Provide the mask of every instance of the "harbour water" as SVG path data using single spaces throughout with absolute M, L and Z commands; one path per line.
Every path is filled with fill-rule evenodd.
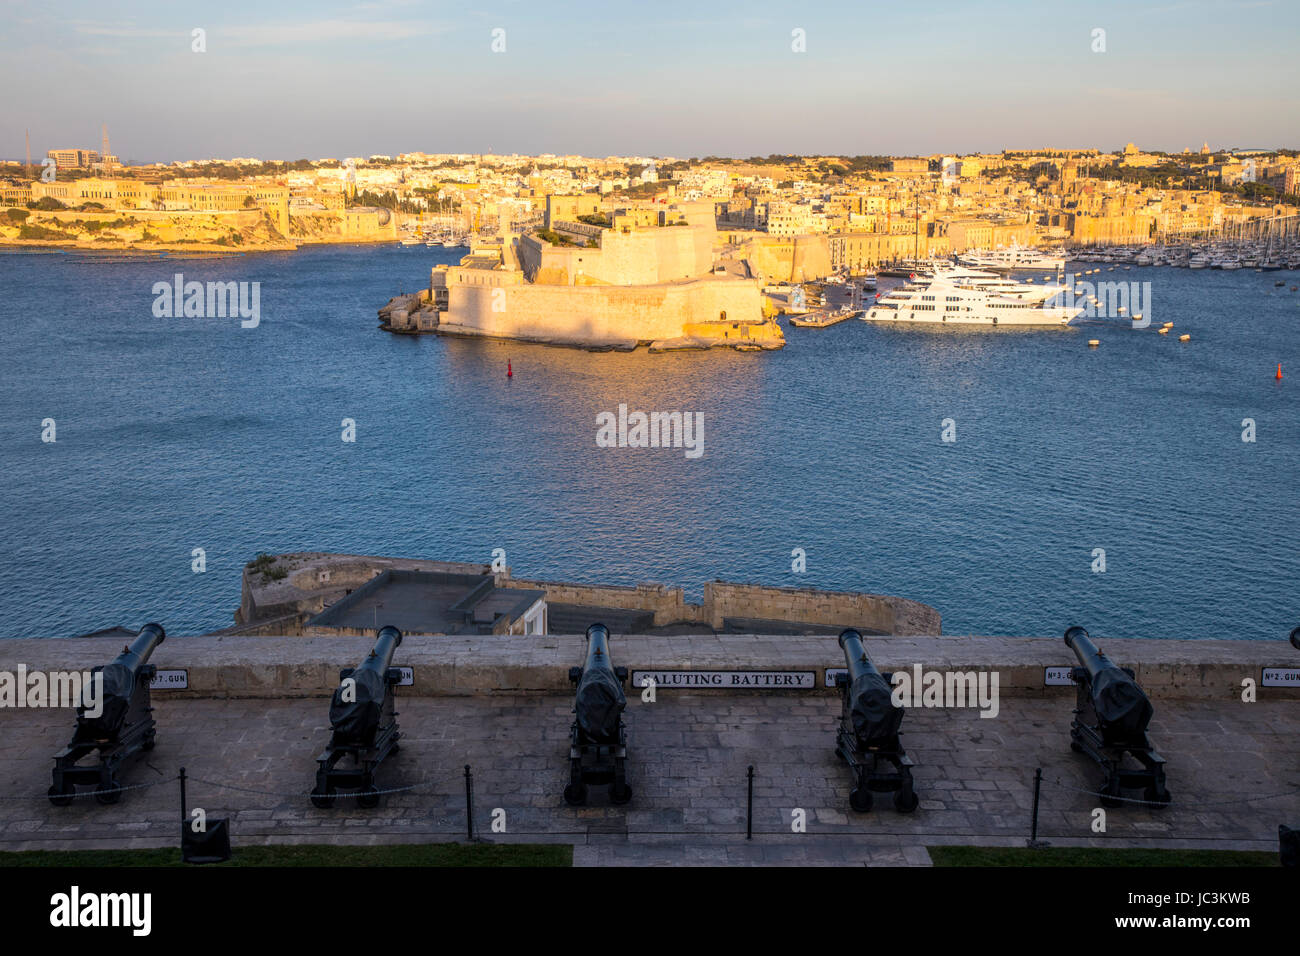
M 781 352 L 591 353 L 504 342 L 390 335 L 376 329 L 375 310 L 394 294 L 424 285 L 432 262 L 454 260 L 462 250 L 391 246 L 319 246 L 292 252 L 194 260 L 0 252 L 0 306 L 6 343 L 0 358 L 0 432 L 3 436 L 0 637 L 61 636 L 158 619 L 175 635 L 229 626 L 244 564 L 258 552 L 334 551 L 486 562 L 499 547 L 518 576 L 629 584 L 652 580 L 697 590 L 709 578 L 901 594 L 936 606 L 948 633 L 1055 635 L 1080 622 L 1096 636 L 1280 639 L 1300 621 L 1300 420 L 1294 395 L 1300 375 L 1300 273 L 1137 268 L 1088 278 L 1152 282 L 1151 328 L 1099 321 L 1064 330 L 901 329 L 851 321 L 824 330 L 789 329 Z M 260 282 L 261 322 L 253 329 L 228 318 L 154 318 L 152 286 L 181 272 L 187 280 Z M 695 459 L 674 448 L 597 447 L 597 415 L 620 408 L 702 414 L 704 453 Z M 356 421 L 356 442 L 341 441 L 342 420 Z M 41 441 L 43 420 L 56 420 L 56 442 Z M 806 552 L 806 573 L 791 571 L 794 549 Z M 206 571 L 192 572 L 193 549 L 205 549 Z M 1166 320 L 1191 342 L 1156 334 Z M 944 419 L 954 421 L 956 442 L 941 441 Z M 1255 420 L 1255 442 L 1241 441 L 1246 418 Z

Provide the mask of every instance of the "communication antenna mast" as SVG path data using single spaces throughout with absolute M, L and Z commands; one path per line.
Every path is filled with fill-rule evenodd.
M 29 130 L 25 130 L 26 144 L 26 152 L 25 169 L 24 174 L 26 179 L 31 180 L 31 161 L 30 138 Z

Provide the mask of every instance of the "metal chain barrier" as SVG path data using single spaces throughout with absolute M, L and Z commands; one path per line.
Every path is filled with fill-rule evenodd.
M 263 790 L 218 782 L 188 775 L 187 780 L 194 783 L 199 783 L 223 789 L 252 794 L 289 798 L 309 798 L 314 791 L 306 791 L 284 792 Z M 424 784 L 370 791 L 370 795 L 374 796 L 398 793 L 414 792 Z M 337 794 L 339 798 L 348 796 L 348 794 Z M 432 794 L 434 791 L 427 791 L 425 795 Z
M 1224 806 L 1273 799 L 1279 797 L 1300 795 L 1300 789 L 1285 791 L 1266 795 L 1237 797 L 1227 800 L 1215 802 L 1196 802 L 1196 809 L 1211 807 Z M 1072 786 L 1053 781 L 1042 781 L 1058 789 L 1085 794 L 1113 801 L 1144 804 L 1149 806 L 1151 801 L 1141 798 L 1114 796 L 1100 792 Z
M 70 799 L 109 794 L 118 794 L 128 791 L 146 789 L 173 782 L 178 778 L 172 777 L 148 783 L 120 786 L 115 788 L 99 790 L 84 790 L 60 795 L 61 798 Z M 0 795 L 0 800 L 16 801 L 33 800 L 49 800 L 49 794 L 40 794 L 38 795 Z

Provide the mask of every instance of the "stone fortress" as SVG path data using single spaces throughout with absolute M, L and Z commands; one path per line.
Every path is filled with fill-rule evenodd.
M 491 241 L 477 240 L 458 266 L 434 266 L 428 291 L 390 301 L 379 313 L 386 327 L 395 331 L 435 331 L 442 334 L 504 338 L 599 349 L 631 349 L 644 344 L 655 350 L 727 347 L 744 351 L 783 347 L 784 335 L 773 317 L 765 313 L 760 278 L 745 259 L 715 257 L 718 238 L 711 201 L 616 209 L 602 214 L 599 196 L 548 196 L 544 229 L 520 233 L 505 228 Z
M 596 619 L 622 634 L 758 633 L 781 634 L 835 634 L 850 625 L 871 634 L 940 634 L 941 618 L 934 608 L 902 597 L 800 588 L 774 587 L 716 581 L 704 583 L 701 603 L 686 602 L 683 589 L 653 583 L 625 586 L 513 579 L 508 566 L 495 571 L 491 565 L 353 555 L 302 553 L 281 555 L 245 566 L 234 628 L 218 633 L 319 636 L 372 636 L 376 621 L 390 623 L 407 633 L 437 635 L 494 634 L 502 636 L 582 632 Z

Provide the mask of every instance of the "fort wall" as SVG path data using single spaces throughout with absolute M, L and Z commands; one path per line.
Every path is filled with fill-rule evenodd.
M 168 637 L 149 661 L 164 670 L 185 669 L 188 689 L 156 691 L 160 698 L 261 698 L 328 697 L 337 685 L 339 668 L 356 664 L 373 647 L 373 637 Z M 407 635 L 393 663 L 414 669 L 414 683 L 399 693 L 416 697 L 550 695 L 571 696 L 568 668 L 581 663 L 586 648 L 583 636 L 429 636 Z M 1140 684 L 1151 698 L 1231 701 L 1241 705 L 1242 681 L 1249 678 L 1259 685 L 1263 667 L 1296 666 L 1296 652 L 1285 642 L 1210 640 L 1098 639 L 1099 645 L 1114 662 L 1134 668 Z M 706 635 L 660 636 L 614 634 L 610 642 L 619 665 L 631 669 L 813 671 L 816 690 L 771 692 L 831 695 L 835 689 L 825 687 L 824 670 L 845 666 L 835 636 Z M 881 672 L 923 667 L 927 670 L 997 672 L 1001 697 L 1073 697 L 1070 686 L 1045 686 L 1045 668 L 1076 664 L 1073 654 L 1058 637 L 914 637 L 867 637 L 867 648 Z M 19 639 L 0 641 L 0 670 L 14 672 L 22 663 L 31 671 L 79 670 L 109 661 L 120 651 L 119 641 L 88 638 L 59 640 Z M 1300 699 L 1300 687 L 1258 687 L 1258 699 Z
M 576 286 L 529 284 L 509 286 L 502 291 L 491 285 L 454 284 L 449 290 L 448 309 L 440 315 L 439 332 L 505 338 L 594 347 L 633 347 L 639 343 L 678 339 L 687 334 L 687 324 L 713 335 L 717 344 L 780 348 L 785 339 L 778 325 L 763 318 L 760 289 L 756 281 L 705 277 L 681 282 L 633 286 Z M 717 328 L 707 328 L 703 323 L 717 323 Z

